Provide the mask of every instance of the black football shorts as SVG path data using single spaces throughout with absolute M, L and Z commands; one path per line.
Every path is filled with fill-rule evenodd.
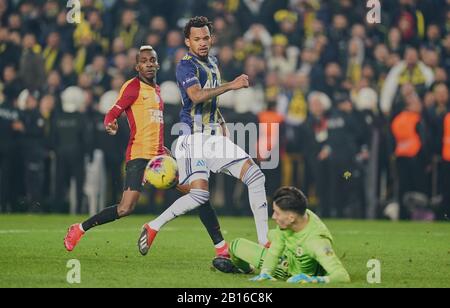
M 135 159 L 127 162 L 126 167 L 126 174 L 125 178 L 124 191 L 129 191 L 127 190 L 142 192 L 142 188 L 144 185 L 144 176 L 145 170 L 149 161 L 150 160 L 144 159 Z

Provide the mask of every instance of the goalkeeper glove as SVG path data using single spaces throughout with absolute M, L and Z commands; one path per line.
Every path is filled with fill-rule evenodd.
M 329 278 L 327 277 L 311 276 L 304 274 L 300 274 L 293 276 L 286 281 L 289 283 L 298 283 L 302 284 L 313 283 L 323 284 L 324 283 L 329 283 Z
M 275 277 L 274 279 L 270 274 L 265 273 L 261 273 L 261 274 L 255 277 L 250 279 L 250 281 L 257 282 L 269 280 L 270 281 L 276 281 Z

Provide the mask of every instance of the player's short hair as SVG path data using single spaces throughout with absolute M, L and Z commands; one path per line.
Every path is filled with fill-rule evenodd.
M 140 47 L 139 51 L 136 56 L 136 63 L 139 63 L 139 59 L 141 52 L 146 51 L 155 51 L 153 47 L 150 45 L 144 45 Z
M 191 28 L 202 28 L 206 26 L 207 26 L 211 34 L 213 31 L 213 25 L 211 21 L 209 21 L 207 17 L 201 16 L 198 16 L 191 18 L 185 26 L 184 30 L 184 34 L 185 38 L 190 38 Z
M 308 204 L 308 200 L 302 191 L 297 188 L 293 187 L 282 187 L 276 191 L 273 199 L 276 204 L 281 210 L 286 211 L 291 211 L 301 215 L 305 215 Z

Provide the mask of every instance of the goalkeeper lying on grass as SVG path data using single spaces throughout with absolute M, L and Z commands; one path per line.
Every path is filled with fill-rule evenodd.
M 332 247 L 332 237 L 329 231 L 320 218 L 307 208 L 307 199 L 299 189 L 292 187 L 286 187 L 278 190 L 275 195 L 273 207 L 274 211 L 273 218 L 278 225 L 276 229 L 269 231 L 270 248 L 265 248 L 257 244 L 244 239 L 236 239 L 231 243 L 230 250 L 232 262 L 226 259 L 216 259 L 214 266 L 221 271 L 229 273 L 252 273 L 255 268 L 262 270 L 259 275 L 250 280 L 255 281 L 262 281 L 269 280 L 274 281 L 278 279 L 285 280 L 289 283 L 323 283 L 350 282 L 350 276 L 335 253 Z

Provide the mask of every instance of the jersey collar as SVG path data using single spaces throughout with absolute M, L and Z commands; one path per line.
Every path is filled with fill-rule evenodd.
M 139 75 L 138 73 L 137 77 L 140 81 L 147 85 L 156 89 L 158 86 L 155 82 L 155 84 L 151 84 L 142 79 Z
M 207 64 L 210 64 L 209 57 L 209 55 L 207 61 L 204 61 L 199 58 L 195 55 L 190 52 L 188 52 L 188 55 L 200 62 Z

